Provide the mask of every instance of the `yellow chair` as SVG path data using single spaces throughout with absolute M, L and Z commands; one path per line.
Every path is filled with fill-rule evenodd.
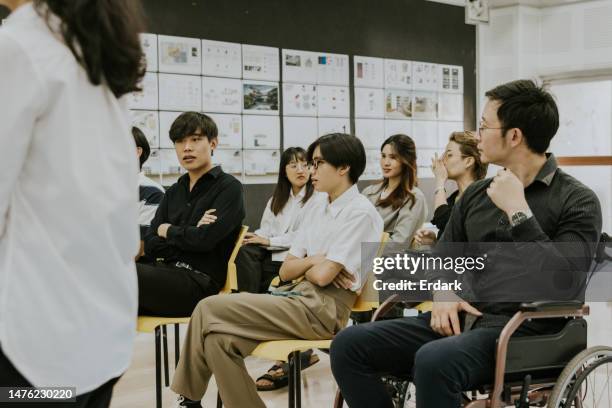
M 178 363 L 180 354 L 179 324 L 185 324 L 189 323 L 190 317 L 168 317 L 146 316 L 139 316 L 137 323 L 137 331 L 141 333 L 155 333 L 155 353 L 156 375 L 156 404 L 157 408 L 162 408 L 161 367 L 160 357 L 161 351 L 161 343 L 160 339 L 163 339 L 163 351 L 165 382 L 165 386 L 169 386 L 168 352 L 167 343 L 167 325 L 174 324 L 175 352 L 175 368 Z M 236 257 L 249 227 L 242 225 L 233 250 L 228 261 L 227 275 L 224 287 L 220 290 L 219 294 L 228 294 L 237 291 L 237 274 L 235 262 Z
M 321 340 L 304 340 L 297 339 L 293 340 L 279 340 L 263 342 L 258 345 L 250 355 L 275 361 L 289 362 L 289 407 L 301 407 L 301 379 L 300 352 L 311 349 L 319 349 L 328 350 L 333 339 Z M 355 302 L 352 311 L 370 311 L 377 307 L 380 302 L 367 299 L 376 297 L 376 292 L 372 289 L 371 281 L 373 278 L 373 274 L 370 270 L 367 281 Z M 390 236 L 384 232 L 376 256 L 380 256 Z M 218 398 L 217 407 L 221 407 L 221 402 Z

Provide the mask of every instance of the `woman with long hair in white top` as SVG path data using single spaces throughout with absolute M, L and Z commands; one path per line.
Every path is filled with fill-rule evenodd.
M 77 402 L 59 403 L 58 407 L 105 407 L 109 405 L 114 384 L 128 366 L 131 359 L 137 313 L 137 281 L 134 261 L 139 245 L 136 147 L 129 128 L 127 106 L 119 98 L 138 89 L 145 70 L 139 36 L 143 28 L 139 1 L 0 0 L 12 12 L 0 28 L 0 296 L 0 384 L 5 387 L 70 386 Z

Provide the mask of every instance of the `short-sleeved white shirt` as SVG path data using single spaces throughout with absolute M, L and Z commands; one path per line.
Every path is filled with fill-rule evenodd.
M 351 290 L 355 291 L 359 290 L 367 280 L 367 272 L 361 269 L 361 244 L 379 242 L 383 232 L 383 221 L 377 210 L 367 198 L 359 193 L 355 184 L 330 204 L 327 200 L 315 206 L 308 212 L 307 217 L 301 226 L 289 254 L 299 258 L 325 253 L 326 259 L 339 263 L 350 273 L 357 278 Z

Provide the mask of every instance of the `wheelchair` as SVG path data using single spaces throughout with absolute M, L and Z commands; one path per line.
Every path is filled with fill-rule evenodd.
M 497 342 L 494 381 L 475 390 L 469 390 L 463 393 L 463 408 L 496 408 L 509 407 L 522 408 L 537 407 L 560 408 L 612 408 L 612 347 L 602 346 L 587 347 L 587 323 L 582 317 L 589 315 L 589 306 L 580 301 L 543 301 L 522 304 L 519 310 L 504 327 Z M 567 322 L 560 332 L 553 334 L 510 338 L 526 319 L 566 318 Z M 391 392 L 395 408 L 404 408 L 411 395 L 409 378 L 386 376 L 383 381 Z M 594 274 L 612 263 L 612 238 L 603 233 L 586 285 Z M 397 305 L 397 295 L 393 295 L 385 301 L 373 315 L 371 321 L 375 321 L 384 317 L 386 313 Z M 343 404 L 342 396 L 338 391 L 334 406 L 340 408 Z M 414 305 L 403 304 L 408 308 Z

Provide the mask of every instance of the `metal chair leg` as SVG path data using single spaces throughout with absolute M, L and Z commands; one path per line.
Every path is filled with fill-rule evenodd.
M 177 367 L 180 357 L 180 335 L 179 324 L 175 324 L 174 327 L 175 348 L 175 368 Z
M 288 376 L 289 374 L 288 404 L 289 408 L 295 408 L 295 378 L 294 374 L 295 360 L 294 355 L 292 352 L 289 356 L 288 366 L 289 364 Z
M 158 327 L 155 327 L 155 364 L 156 368 L 155 375 L 156 397 L 156 408 L 162 408 L 162 400 L 161 377 L 161 333 L 159 325 Z
M 218 408 L 222 408 L 223 405 L 220 395 L 219 391 L 217 395 L 217 400 L 216 407 Z
M 168 360 L 167 327 L 166 325 L 162 325 L 162 329 L 163 349 L 164 369 L 164 373 L 165 385 L 167 388 L 169 385 L 169 375 Z
M 301 408 L 301 361 L 300 350 L 293 352 L 294 368 L 294 375 L 295 397 L 295 408 Z

